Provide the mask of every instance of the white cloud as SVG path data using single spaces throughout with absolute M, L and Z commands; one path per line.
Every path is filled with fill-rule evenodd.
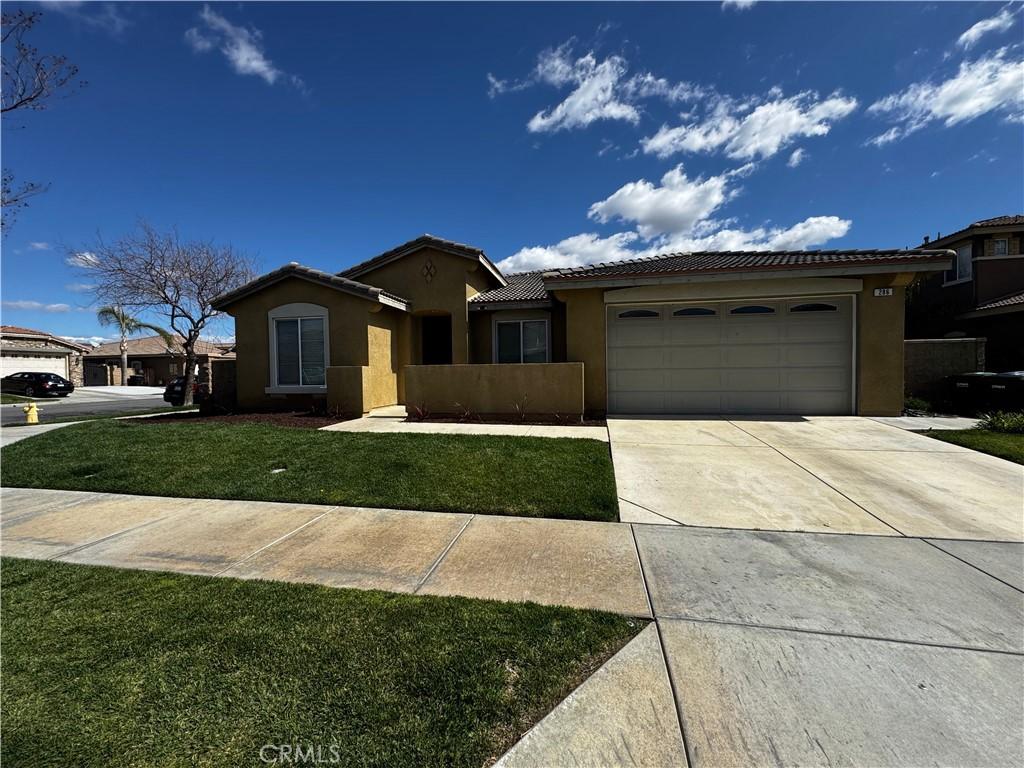
M 81 269 L 89 269 L 98 266 L 98 260 L 94 253 L 86 251 L 73 253 L 65 259 L 65 263 L 69 266 Z
M 628 76 L 628 63 L 622 56 L 612 55 L 600 61 L 592 51 L 577 57 L 573 50 L 574 41 L 570 40 L 557 47 L 542 51 L 532 72 L 523 80 L 505 80 L 488 73 L 488 97 L 494 98 L 501 94 L 520 91 L 541 84 L 563 89 L 571 88 L 569 94 L 557 105 L 537 112 L 526 125 L 530 132 L 540 133 L 583 128 L 599 120 L 616 120 L 636 124 L 641 117 L 640 101 L 657 98 L 672 103 L 696 99 L 706 95 L 706 90 L 687 82 L 674 83 L 648 72 L 642 72 Z
M 98 346 L 107 342 L 115 341 L 118 339 L 99 336 L 66 336 L 60 336 L 60 338 L 70 341 L 90 346 Z
M 1006 31 L 1013 27 L 1015 13 L 1005 6 L 997 15 L 982 20 L 976 23 L 959 36 L 957 43 L 961 48 L 968 49 L 974 46 L 986 34 Z
M 51 245 L 46 242 L 29 242 L 29 248 L 32 250 L 43 251 L 51 249 Z
M 725 10 L 731 9 L 739 11 L 750 9 L 752 7 L 757 3 L 757 0 L 723 0 L 721 7 Z
M 105 3 L 85 2 L 78 0 L 51 0 L 40 4 L 47 10 L 57 12 L 74 20 L 104 31 L 114 37 L 120 36 L 132 23 L 129 19 L 121 14 L 119 4 L 110 2 Z
M 805 150 L 802 148 L 796 148 L 791 154 L 787 162 L 787 166 L 791 168 L 795 168 L 799 166 L 807 156 Z
M 203 27 L 192 27 L 185 32 L 186 43 L 197 53 L 205 53 L 217 46 L 237 74 L 258 76 L 271 86 L 280 80 L 289 82 L 301 91 L 306 91 L 305 84 L 299 77 L 285 73 L 268 58 L 264 50 L 262 32 L 254 27 L 244 27 L 232 23 L 224 16 L 205 5 L 199 15 Z
M 830 131 L 832 123 L 847 116 L 857 108 L 857 100 L 837 92 L 822 100 L 816 93 L 809 90 L 784 99 L 777 88 L 768 93 L 769 101 L 754 100 L 742 103 L 725 98 L 719 99 L 713 109 L 702 120 L 674 127 L 663 125 L 656 134 L 642 140 L 643 152 L 663 158 L 682 152 L 711 152 L 721 149 L 730 157 L 737 159 L 769 158 L 799 138 L 826 135 Z
M 610 261 L 618 261 L 633 257 L 636 253 L 627 247 L 639 238 L 635 232 L 616 233 L 604 238 L 594 233 L 584 233 L 567 238 L 554 245 L 526 247 L 498 263 L 498 267 L 504 272 L 509 273 L 542 269 L 552 269 Z
M 907 136 L 936 121 L 940 121 L 947 127 L 970 121 L 990 112 L 1002 114 L 1006 120 L 1019 121 L 1024 118 L 1024 60 L 1011 58 L 1011 49 L 1005 47 L 973 61 L 962 62 L 956 74 L 948 79 L 938 83 L 924 81 L 912 84 L 902 92 L 892 94 L 873 103 L 868 109 L 869 113 L 890 119 L 898 124 L 867 142 L 879 146 Z
M 601 223 L 618 220 L 635 224 L 639 235 L 647 240 L 662 234 L 688 232 L 705 219 L 730 198 L 729 174 L 688 179 L 681 164 L 663 174 L 660 187 L 644 179 L 625 184 L 605 200 L 592 204 L 587 216 Z
M 75 293 L 87 293 L 93 291 L 96 286 L 92 284 L 84 283 L 71 283 L 64 286 L 65 290 Z
M 2 306 L 7 309 L 14 310 L 27 310 L 51 313 L 65 313 L 71 311 L 71 306 L 63 303 L 51 303 L 49 304 L 37 301 L 25 300 L 15 300 L 13 301 L 3 301 Z

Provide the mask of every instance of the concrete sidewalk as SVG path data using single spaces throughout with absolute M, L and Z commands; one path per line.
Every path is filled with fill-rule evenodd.
M 628 765 L 1021 765 L 1024 758 L 1024 543 L 887 536 L 708 529 L 679 526 L 585 522 L 256 502 L 158 498 L 48 490 L 0 490 L 0 529 L 4 555 L 133 568 L 314 583 L 330 586 L 570 605 L 656 620 L 532 729 L 499 763 L 504 766 Z
M 608 442 L 608 428 L 601 426 L 587 426 L 524 424 L 495 424 L 468 422 L 406 421 L 405 406 L 389 406 L 377 409 L 362 417 L 326 426 L 320 429 L 327 431 L 356 432 L 392 432 L 428 434 L 454 434 L 520 436 L 557 438 L 585 438 Z

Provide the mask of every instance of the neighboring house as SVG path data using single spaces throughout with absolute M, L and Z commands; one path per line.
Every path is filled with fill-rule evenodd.
M 170 348 L 160 336 L 128 339 L 128 356 L 129 378 L 135 376 L 142 377 L 139 383 L 149 386 L 163 386 L 172 378 L 184 373 L 184 353 L 177 341 Z M 100 345 L 88 353 L 85 363 L 85 383 L 89 386 L 121 385 L 121 364 L 120 341 L 114 341 Z M 201 367 L 212 360 L 233 359 L 232 345 L 215 343 L 199 340 L 196 345 L 197 365 Z
M 952 255 L 949 251 L 909 250 L 750 252 L 675 254 L 572 269 L 503 275 L 480 249 L 425 235 L 335 275 L 291 263 L 216 299 L 213 306 L 235 316 L 238 404 L 251 408 L 306 404 L 319 397 L 338 410 L 362 412 L 381 405 L 404 403 L 409 410 L 560 413 L 718 413 L 899 414 L 903 408 L 904 289 L 920 274 L 948 269 Z
M 930 276 L 918 283 L 907 298 L 907 338 L 982 337 L 987 339 L 985 351 L 986 366 L 990 371 L 1024 370 L 1024 215 L 1009 215 L 978 221 L 961 230 L 931 241 L 926 237 L 921 247 L 952 249 L 957 255 L 950 269 Z
M 43 331 L 3 324 L 0 328 L 0 376 L 7 376 L 19 372 L 47 372 L 56 373 L 70 380 L 76 386 L 83 385 L 83 354 L 91 348 Z

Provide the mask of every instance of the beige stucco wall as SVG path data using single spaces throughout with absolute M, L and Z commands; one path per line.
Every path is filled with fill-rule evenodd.
M 605 339 L 606 327 L 603 289 L 593 288 L 577 290 L 556 292 L 556 298 L 565 303 L 565 345 L 567 362 L 584 362 L 585 408 L 587 412 L 603 413 L 607 406 L 606 375 L 606 350 Z
M 411 366 L 406 369 L 407 411 L 412 413 L 421 408 L 433 414 L 460 413 L 467 410 L 475 414 L 515 414 L 519 410 L 531 414 L 578 416 L 584 411 L 584 365 L 577 363 L 539 363 L 535 364 L 492 364 L 437 366 Z
M 457 364 L 470 362 L 468 310 L 467 299 L 479 293 L 497 286 L 497 281 L 476 261 L 428 248 L 424 249 L 357 276 L 356 280 L 384 289 L 409 301 L 414 315 L 433 314 L 449 314 L 452 318 L 452 360 Z M 415 320 L 409 327 L 409 362 L 417 363 L 420 353 L 419 340 Z M 429 281 L 423 272 L 429 262 L 435 269 Z
M 905 274 L 865 276 L 864 289 L 857 297 L 857 414 L 863 416 L 899 416 L 902 412 L 903 404 L 905 287 L 913 279 L 913 275 Z M 873 296 L 875 288 L 893 288 L 893 295 L 880 297 Z
M 389 344 L 401 322 L 400 311 L 345 293 L 296 278 L 290 278 L 242 299 L 228 308 L 228 312 L 235 318 L 238 402 L 243 408 L 308 406 L 316 396 L 304 394 L 274 395 L 264 392 L 270 381 L 269 358 L 270 354 L 268 312 L 276 307 L 292 303 L 310 303 L 327 307 L 330 354 L 329 366 L 370 366 L 370 326 L 374 328 L 374 373 L 380 372 L 380 388 L 386 391 L 397 369 L 381 367 L 379 363 L 385 357 L 379 350 Z

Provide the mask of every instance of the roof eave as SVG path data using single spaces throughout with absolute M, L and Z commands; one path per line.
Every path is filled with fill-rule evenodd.
M 843 265 L 760 268 L 753 270 L 730 270 L 711 272 L 693 272 L 657 273 L 644 275 L 577 278 L 544 277 L 544 285 L 547 290 L 565 290 L 604 287 L 608 288 L 702 282 L 759 279 L 814 277 L 826 276 L 835 277 L 901 273 L 942 271 L 951 267 L 951 259 L 943 258 L 940 260 L 918 260 L 869 265 Z
M 533 309 L 537 308 L 542 309 L 553 307 L 554 303 L 552 299 L 539 299 L 535 300 L 469 302 L 469 311 L 487 311 L 506 310 Z
M 458 248 L 437 240 L 418 238 L 404 245 L 380 255 L 348 269 L 338 273 L 341 276 L 351 279 L 355 278 L 423 249 L 428 248 L 477 262 L 496 279 L 502 287 L 508 286 L 507 280 L 488 257 L 480 250 L 472 248 Z
M 210 302 L 213 309 L 222 311 L 241 300 L 286 279 L 293 278 L 336 290 L 368 301 L 375 302 L 404 311 L 409 311 L 409 302 L 390 295 L 380 289 L 368 285 L 370 292 L 356 290 L 327 278 L 321 279 L 291 264 L 256 279 L 234 291 L 221 295 Z

